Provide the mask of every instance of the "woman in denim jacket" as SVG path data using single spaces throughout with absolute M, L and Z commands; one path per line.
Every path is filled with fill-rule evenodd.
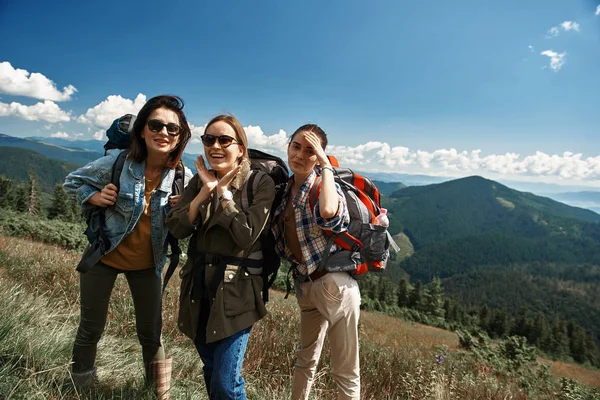
M 184 103 L 179 97 L 162 95 L 150 99 L 140 111 L 134 124 L 131 144 L 120 177 L 120 190 L 111 183 L 112 168 L 121 150 L 109 150 L 107 155 L 69 174 L 64 182 L 64 190 L 78 201 L 85 215 L 95 207 L 106 207 L 104 229 L 110 241 L 109 251 L 92 269 L 80 275 L 81 316 L 73 350 L 72 378 L 77 387 L 89 387 L 96 383 L 95 361 L 97 346 L 106 322 L 109 300 L 117 274 L 124 273 L 132 294 L 135 310 L 137 335 L 142 347 L 147 383 L 155 386 L 160 398 L 168 398 L 170 379 L 171 359 L 165 359 L 165 353 L 161 343 L 161 273 L 166 260 L 166 214 L 179 197 L 171 194 L 175 171 L 180 162 L 182 154 L 191 134 L 183 109 Z M 186 173 L 191 179 L 191 172 Z
M 265 172 L 251 171 L 248 155 L 247 137 L 239 121 L 233 116 L 221 115 L 212 119 L 207 125 L 203 137 L 204 153 L 210 169 L 206 165 L 203 157 L 199 155 L 196 165 L 197 172 L 183 194 L 182 198 L 168 215 L 168 228 L 174 236 L 181 239 L 191 235 L 188 252 L 189 257 L 181 272 L 181 287 L 179 317 L 179 329 L 193 341 L 204 364 L 203 370 L 206 387 L 211 400 L 246 399 L 244 381 L 240 374 L 247 343 L 252 325 L 267 314 L 261 293 L 263 286 L 261 275 L 262 253 L 259 238 L 267 222 L 275 193 L 275 183 Z M 246 196 L 249 186 L 253 189 L 252 202 Z M 250 186 L 250 175 L 254 176 L 254 183 Z

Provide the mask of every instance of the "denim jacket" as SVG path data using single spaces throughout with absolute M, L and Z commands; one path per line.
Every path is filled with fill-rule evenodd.
M 106 208 L 104 229 L 110 241 L 110 253 L 128 235 L 133 231 L 143 211 L 145 182 L 144 178 L 145 162 L 138 163 L 127 159 L 124 164 L 120 179 L 120 188 L 115 205 Z M 111 181 L 111 177 L 113 165 L 118 155 L 123 150 L 109 150 L 107 155 L 88 164 L 71 173 L 66 177 L 63 188 L 67 194 L 75 198 L 81 206 L 82 212 L 86 217 L 95 207 L 87 202 L 94 194 L 100 191 Z M 151 195 L 151 239 L 156 272 L 159 277 L 166 261 L 167 244 L 166 239 L 168 231 L 166 225 L 166 215 L 170 209 L 168 199 L 171 193 L 176 170 L 165 168 L 162 175 L 162 180 L 159 186 Z M 188 183 L 192 176 L 191 171 L 186 167 L 184 183 Z

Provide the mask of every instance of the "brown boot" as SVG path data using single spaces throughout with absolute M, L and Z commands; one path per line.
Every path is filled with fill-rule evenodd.
M 170 400 L 170 385 L 172 369 L 172 357 L 164 360 L 150 362 L 147 369 L 147 382 L 154 387 L 158 400 Z

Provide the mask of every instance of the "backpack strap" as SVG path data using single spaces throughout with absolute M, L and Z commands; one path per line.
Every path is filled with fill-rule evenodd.
M 241 205 L 242 211 L 247 212 L 252 204 L 254 197 L 254 193 L 257 189 L 258 182 L 256 179 L 256 171 L 250 170 L 249 176 L 246 181 L 245 181 L 241 190 L 242 191 L 241 196 Z
M 346 231 L 336 234 L 335 235 L 332 231 L 324 230 L 323 233 L 329 237 L 334 237 L 334 241 L 337 245 L 346 250 L 350 250 L 355 251 L 363 246 L 363 243 L 357 238 L 351 235 Z M 309 196 L 309 204 L 314 215 L 316 203 L 320 194 L 321 187 L 322 183 L 321 176 L 318 176 L 313 185 L 310 191 Z
M 179 263 L 182 251 L 177 238 L 176 238 L 169 232 L 167 235 L 166 241 L 171 249 L 170 262 L 164 277 L 162 288 L 162 294 L 164 294 L 167 285 L 175 271 Z M 173 195 L 182 195 L 185 187 L 185 167 L 182 160 L 175 170 L 175 176 L 173 181 L 172 190 Z
M 120 178 L 127 156 L 126 151 L 122 151 L 118 156 L 114 163 L 112 168 L 111 179 L 111 183 L 117 187 L 117 192 L 120 188 Z
M 93 210 L 90 214 L 87 220 L 87 227 L 85 233 L 89 241 L 89 245 L 83 255 L 76 269 L 83 274 L 93 268 L 108 251 L 110 247 L 110 241 L 104 229 L 106 207 L 95 206 Z M 123 169 L 127 154 L 124 150 L 117 157 L 112 167 L 111 174 L 111 183 L 115 185 L 118 192 L 120 185 L 120 176 Z

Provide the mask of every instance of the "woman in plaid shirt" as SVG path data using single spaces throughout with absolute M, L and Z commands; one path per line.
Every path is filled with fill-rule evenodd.
M 338 233 L 347 230 L 349 219 L 345 198 L 338 184 L 334 182 L 333 169 L 325 153 L 327 138 L 325 132 L 318 125 L 306 124 L 297 129 L 291 137 L 288 148 L 288 164 L 293 174 L 288 183 L 282 203 L 275 213 L 273 230 L 277 243 L 277 250 L 280 255 L 291 262 L 294 267 L 297 299 L 301 310 L 300 339 L 292 386 L 292 399 L 308 399 L 326 333 L 330 337 L 332 374 L 338 388 L 338 399 L 360 399 L 360 376 L 358 342 L 358 324 L 360 312 L 360 293 L 357 282 L 346 272 L 329 272 L 318 268 L 329 240 L 323 231 L 328 230 Z M 309 204 L 309 195 L 317 177 L 317 165 L 321 173 L 322 187 L 313 211 Z M 341 249 L 332 242 L 330 251 L 333 255 Z

